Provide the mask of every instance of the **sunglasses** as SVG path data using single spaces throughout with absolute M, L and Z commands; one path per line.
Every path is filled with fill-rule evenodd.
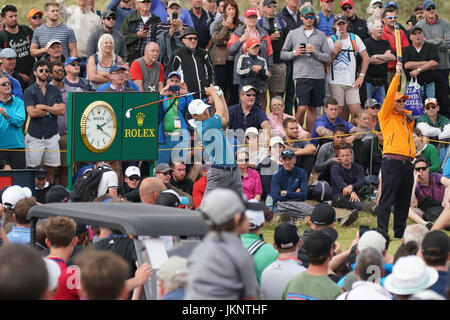
M 116 18 L 117 17 L 111 16 L 109 16 L 105 18 L 106 20 L 111 21 L 109 20 L 114 20 L 115 22 Z
M 142 1 L 138 1 L 138 2 L 145 3 L 151 3 L 151 0 L 146 0 Z
M 74 67 L 79 67 L 80 66 L 79 63 L 70 63 L 69 65 L 73 66 Z
M 191 41 L 196 41 L 199 39 L 196 37 L 187 37 L 184 39 Z
M 374 109 L 378 109 L 381 107 L 378 105 L 372 105 L 374 106 L 370 106 L 367 108 Z
M 418 172 L 422 170 L 423 171 L 427 171 L 425 170 L 429 167 L 424 166 L 426 167 L 416 167 L 415 170 L 416 171 Z
M 344 11 L 351 10 L 353 9 L 353 6 L 346 6 L 342 7 L 343 12 Z
M 403 99 L 399 100 L 395 100 L 395 102 L 400 103 L 404 103 L 407 101 Z
M 38 19 L 42 19 L 43 16 L 41 15 L 35 15 L 31 17 L 33 20 Z
M 132 176 L 128 177 L 128 180 L 133 181 L 139 181 L 140 179 L 140 177 L 138 176 Z
M 425 106 L 426 111 L 427 110 L 431 109 L 435 109 L 436 107 L 436 105 L 432 104 L 427 104 L 429 105 Z
M 10 81 L 6 81 L 2 83 L 1 82 L 0 86 L 4 87 L 7 86 L 11 86 L 11 82 Z
M 379 8 L 377 9 L 381 9 L 384 7 L 381 5 L 372 5 L 371 8 L 375 9 Z
M 427 7 L 426 11 L 434 10 L 437 8 L 434 6 L 431 6 Z
M 240 159 L 237 161 L 242 163 L 245 162 L 249 162 L 249 158 L 244 158 L 246 159 Z
M 172 172 L 170 171 L 166 171 L 168 172 L 158 172 L 166 176 L 170 175 Z
M 276 8 L 277 6 L 277 4 L 272 3 L 266 6 L 269 8 Z
M 387 16 L 386 18 L 390 20 L 396 20 L 397 18 L 397 16 Z
M 253 94 L 249 93 L 244 95 L 248 96 L 246 97 L 256 97 L 256 94 Z
M 37 70 L 39 73 L 49 73 L 49 70 L 47 69 L 43 69 L 41 68 Z
M 54 73 L 64 73 L 64 70 L 62 69 L 56 69 L 58 70 L 53 70 Z
M 307 20 L 311 20 L 315 19 L 315 16 L 313 15 L 308 15 L 304 16 L 304 19 Z

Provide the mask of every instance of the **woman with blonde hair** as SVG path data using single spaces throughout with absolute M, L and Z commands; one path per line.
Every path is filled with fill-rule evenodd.
M 96 91 L 101 85 L 110 81 L 110 76 L 109 71 L 111 67 L 121 61 L 123 61 L 121 57 L 115 54 L 114 49 L 114 42 L 113 37 L 109 34 L 104 33 L 99 39 L 98 42 L 98 52 L 88 58 L 87 69 L 87 77 L 90 82 L 91 86 Z

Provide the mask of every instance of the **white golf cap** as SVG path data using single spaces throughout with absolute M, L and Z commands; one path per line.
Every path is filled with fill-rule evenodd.
M 125 174 L 126 177 L 132 177 L 130 176 L 136 175 L 140 177 L 141 177 L 141 173 L 139 168 L 135 166 L 130 166 L 126 169 Z
M 3 192 L 2 197 L 2 204 L 6 207 L 13 209 L 14 209 L 16 204 L 21 200 L 25 198 L 33 196 L 31 190 L 27 187 L 23 187 L 16 185 L 14 185 L 9 187 Z
M 259 133 L 257 128 L 255 127 L 250 127 L 246 129 L 245 134 L 246 136 L 250 134 L 253 134 L 258 135 Z
M 265 223 L 265 219 L 264 212 L 263 210 L 248 209 L 244 212 L 247 218 L 251 224 L 250 229 L 255 229 L 261 226 Z M 251 203 L 258 203 L 258 201 L 256 200 L 252 199 L 247 202 Z
M 196 99 L 192 101 L 191 101 L 188 107 L 188 110 L 191 115 L 200 114 L 201 114 L 210 106 L 204 102 L 204 101 L 200 99 Z
M 272 137 L 270 141 L 270 146 L 272 147 L 277 144 L 282 144 L 284 147 L 284 142 L 282 138 L 278 136 L 274 136 L 276 137 Z

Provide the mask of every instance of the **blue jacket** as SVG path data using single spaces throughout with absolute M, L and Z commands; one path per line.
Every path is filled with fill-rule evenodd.
M 26 118 L 26 114 L 24 104 L 22 100 L 14 96 L 12 96 L 10 100 L 6 103 L 0 102 L 0 107 L 5 108 L 7 116 L 6 118 L 0 115 L 0 149 L 25 148 L 24 137 L 22 129 L 22 125 L 24 124 Z
M 192 95 L 190 95 L 179 98 L 178 109 L 178 114 L 180 119 L 182 132 L 183 132 L 183 136 L 188 135 L 188 132 L 185 130 L 189 128 L 188 127 L 185 117 L 189 104 L 193 99 Z M 164 101 L 159 104 L 160 111 L 159 109 L 158 143 L 164 143 L 164 123 L 163 116 L 165 111 L 171 104 L 173 100 Z M 160 96 L 161 100 L 168 98 L 167 96 Z M 184 137 L 185 140 L 189 137 Z
M 317 29 L 325 33 L 326 36 L 330 36 L 334 34 L 333 28 L 334 20 L 334 14 L 331 14 L 328 20 L 325 15 L 320 11 L 318 15 L 316 17 L 316 21 L 318 21 L 318 24 Z
M 306 173 L 304 169 L 294 166 L 293 170 L 287 171 L 282 165 L 274 175 L 273 175 L 271 183 L 271 195 L 273 199 L 274 206 L 278 201 L 305 201 L 307 197 L 308 189 L 308 181 Z M 287 192 L 286 196 L 281 196 L 280 193 L 281 190 L 286 190 Z M 296 188 L 300 188 L 300 192 L 295 192 Z
M 126 85 L 124 86 L 134 89 L 135 91 L 139 91 L 139 87 L 132 81 L 127 81 Z M 111 84 L 111 81 L 100 86 L 96 91 L 99 92 L 105 91 Z

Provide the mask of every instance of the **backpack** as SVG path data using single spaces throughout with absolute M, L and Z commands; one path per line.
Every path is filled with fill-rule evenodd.
M 103 174 L 104 172 L 113 171 L 109 168 L 100 167 L 100 168 L 93 167 L 93 168 L 87 170 L 77 179 L 73 185 L 73 198 L 74 202 L 90 202 L 97 198 L 98 194 L 98 187 Z
M 328 201 L 332 200 L 332 189 L 327 181 L 322 180 L 318 180 L 316 181 L 315 181 L 309 186 L 308 191 L 308 199 L 311 200 L 322 202 L 324 201 Z

